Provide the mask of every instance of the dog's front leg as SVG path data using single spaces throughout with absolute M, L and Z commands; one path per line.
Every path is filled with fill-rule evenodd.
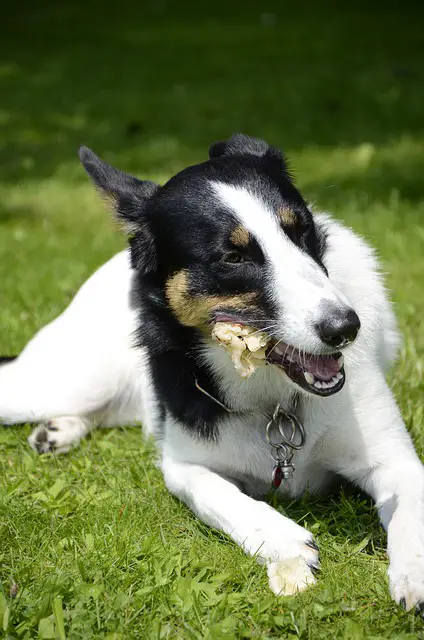
M 318 550 L 311 533 L 283 515 L 264 502 L 257 501 L 247 496 L 231 481 L 203 466 L 178 461 L 165 455 L 161 464 L 166 484 L 170 492 L 186 503 L 201 520 L 209 525 L 226 533 L 250 555 L 255 555 L 259 561 L 267 564 L 270 587 L 278 595 L 287 595 L 303 590 L 309 585 L 315 583 L 313 572 L 319 568 Z
M 372 470 L 367 483 L 369 492 L 374 494 L 379 511 L 381 521 L 388 534 L 388 554 L 390 563 L 388 572 L 391 596 L 405 608 L 409 610 L 415 607 L 422 613 L 424 612 L 424 475 L 421 463 L 417 460 L 404 458 L 403 463 L 401 459 L 384 468 Z M 396 456 L 402 457 L 402 453 L 398 450 Z
M 424 468 L 415 451 L 410 437 L 406 430 L 398 408 L 380 371 L 363 372 L 360 384 L 352 387 L 351 410 L 348 416 L 340 416 L 340 421 L 328 440 L 328 451 L 333 452 L 332 461 L 337 467 L 337 471 L 356 483 L 372 497 L 376 503 L 381 522 L 388 534 L 389 578 L 391 596 L 408 610 L 417 607 L 420 611 L 424 611 Z M 337 450 L 331 445 L 331 439 L 338 443 Z

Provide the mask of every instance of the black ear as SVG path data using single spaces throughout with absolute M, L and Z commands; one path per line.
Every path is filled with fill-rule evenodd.
M 209 152 L 210 158 L 215 158 L 224 155 L 251 155 L 264 156 L 270 147 L 266 142 L 260 139 L 251 137 L 241 133 L 236 133 L 229 140 L 225 141 L 217 142 L 211 145 Z
M 282 152 L 276 148 L 269 145 L 263 140 L 240 133 L 236 133 L 231 138 L 226 141 L 217 142 L 212 144 L 209 150 L 209 156 L 211 159 L 223 156 L 238 155 L 252 155 L 264 158 L 278 162 L 282 171 L 287 172 L 287 164 Z
M 79 151 L 79 157 L 90 178 L 103 196 L 112 203 L 115 214 L 124 229 L 131 237 L 129 242 L 131 255 L 132 267 L 143 274 L 156 270 L 157 263 L 154 238 L 143 215 L 144 211 L 149 200 L 159 189 L 159 185 L 149 181 L 142 181 L 111 166 L 104 162 L 86 147 L 81 147 Z
M 142 181 L 111 166 L 104 162 L 88 148 L 83 146 L 79 150 L 79 157 L 90 178 L 103 196 L 112 203 L 114 211 L 118 220 L 128 234 L 136 234 L 143 225 L 142 218 L 143 211 L 148 201 L 160 187 L 151 181 Z

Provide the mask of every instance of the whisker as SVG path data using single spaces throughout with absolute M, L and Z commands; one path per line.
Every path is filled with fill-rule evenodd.
M 273 331 L 275 332 L 268 332 L 269 337 L 271 337 L 272 338 L 277 336 L 278 331 Z
M 283 361 L 285 360 L 287 352 L 290 347 L 290 345 L 286 345 L 286 349 L 283 356 Z M 290 372 L 291 364 L 293 363 L 289 362 L 288 372 L 289 370 Z
M 272 352 L 283 340 L 281 339 L 279 340 L 274 344 L 270 350 L 267 355 L 269 356 Z
M 272 328 L 277 326 L 277 324 L 272 324 L 274 325 L 269 325 L 268 327 L 264 327 L 264 328 L 259 329 L 248 335 L 254 335 L 259 332 L 265 332 L 269 329 L 273 329 Z
M 254 334 L 265 330 L 271 328 L 272 326 L 276 326 L 278 325 L 273 325 L 269 327 L 265 327 L 264 329 L 260 330 L 254 332 L 248 336 L 246 337 L 250 337 L 252 335 L 256 335 Z M 245 357 L 249 360 L 252 356 L 254 352 L 248 352 L 248 353 Z M 273 348 L 278 345 L 279 342 L 281 342 L 281 338 L 271 349 L 269 353 L 271 352 Z M 273 336 L 272 332 L 268 334 L 270 338 L 271 337 Z
M 275 319 L 276 318 L 256 317 L 246 317 L 246 321 L 251 321 L 272 322 L 276 324 Z M 239 324 L 240 322 L 234 318 L 234 324 Z M 240 320 L 242 320 L 244 321 L 241 317 Z M 231 315 L 229 314 L 228 314 L 229 316 Z

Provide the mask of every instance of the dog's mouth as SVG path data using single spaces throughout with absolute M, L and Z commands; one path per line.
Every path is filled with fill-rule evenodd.
M 313 394 L 323 397 L 331 396 L 341 390 L 345 383 L 345 372 L 343 364 L 344 359 L 341 352 L 337 352 L 327 355 L 316 355 L 305 352 L 285 343 L 271 339 L 265 355 L 266 364 L 275 365 L 282 369 L 290 379 L 303 389 Z M 244 320 L 241 316 L 219 311 L 215 316 L 213 322 L 235 323 L 241 325 L 250 325 L 248 319 Z M 262 330 L 258 326 L 258 331 Z
M 279 342 L 270 346 L 266 355 L 266 359 L 268 363 L 276 365 L 284 370 L 288 377 L 302 388 L 311 393 L 321 396 L 329 396 L 334 394 L 341 390 L 345 382 L 345 373 L 343 363 L 343 355 L 339 352 L 329 355 L 315 355 L 306 353 L 292 346 Z

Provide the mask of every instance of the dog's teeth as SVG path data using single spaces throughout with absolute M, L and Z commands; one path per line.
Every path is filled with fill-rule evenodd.
M 322 383 L 319 381 L 315 381 L 314 384 L 314 386 L 318 388 L 322 388 Z
M 311 385 L 314 383 L 314 377 L 311 373 L 307 372 L 304 372 L 304 377 L 307 383 Z
M 276 346 L 275 349 L 275 353 L 282 356 L 284 355 L 285 348 L 282 346 Z
M 343 374 L 340 372 L 338 372 L 335 377 L 337 380 L 341 380 L 343 378 Z
M 344 356 L 342 355 L 338 358 L 337 363 L 340 368 L 344 365 Z

